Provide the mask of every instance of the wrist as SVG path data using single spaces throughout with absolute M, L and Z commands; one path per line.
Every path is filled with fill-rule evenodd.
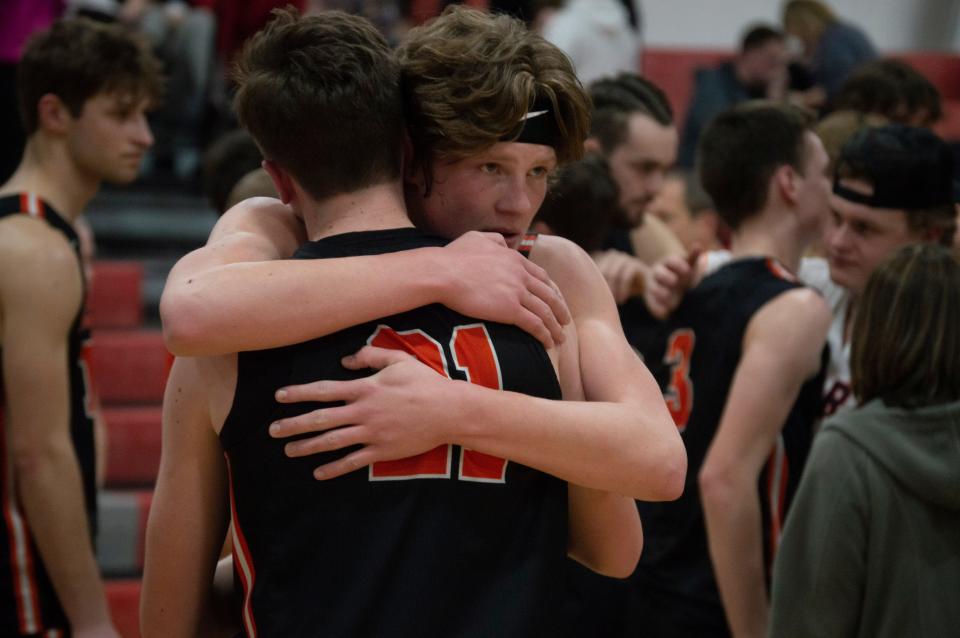
M 448 251 L 441 247 L 431 247 L 409 252 L 417 254 L 412 263 L 413 269 L 417 275 L 413 278 L 418 281 L 424 295 L 425 303 L 437 303 L 449 306 L 450 299 L 454 296 L 457 282 L 456 278 L 452 274 L 453 270 L 448 255 Z

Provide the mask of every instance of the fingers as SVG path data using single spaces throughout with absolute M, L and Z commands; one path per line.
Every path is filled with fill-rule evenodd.
M 335 451 L 352 446 L 365 444 L 365 429 L 359 426 L 340 428 L 315 436 L 287 443 L 284 447 L 285 454 L 291 458 L 297 458 L 325 452 Z
M 562 343 L 564 338 L 563 324 L 568 323 L 570 319 L 569 310 L 561 294 L 554 287 L 535 280 L 522 302 L 524 308 L 538 316 L 556 343 Z
M 307 401 L 327 402 L 342 401 L 353 401 L 358 397 L 361 390 L 360 384 L 361 380 L 356 381 L 318 381 L 305 384 L 286 386 L 277 390 L 274 398 L 281 403 L 293 403 Z
M 530 335 L 542 343 L 545 348 L 549 349 L 554 347 L 556 343 L 550 331 L 547 327 L 542 318 L 525 308 L 521 308 L 520 315 L 515 318 L 514 325 Z
M 569 309 L 563 296 L 559 289 L 547 275 L 546 271 L 525 259 L 528 265 L 540 271 L 543 276 L 538 276 L 531 272 L 536 278 L 528 284 L 528 290 L 549 305 L 550 315 L 560 326 L 568 324 L 572 318 Z M 556 331 L 551 327 L 551 332 L 556 336 Z
M 366 346 L 356 353 L 343 358 L 341 362 L 345 368 L 353 370 L 358 370 L 370 368 L 379 370 L 393 364 L 413 358 L 410 354 L 399 350 L 389 349 L 372 346 Z
M 493 232 L 470 231 L 466 235 L 475 235 L 484 239 L 498 244 L 506 248 L 507 244 L 502 234 Z
M 300 434 L 312 432 L 319 432 L 351 424 L 355 421 L 349 406 L 337 406 L 315 410 L 292 417 L 277 420 L 271 424 L 268 431 L 272 438 L 284 438 Z
M 370 448 L 365 447 L 333 462 L 317 467 L 314 471 L 314 477 L 318 480 L 329 480 L 360 469 L 372 464 L 377 460 L 376 455 Z

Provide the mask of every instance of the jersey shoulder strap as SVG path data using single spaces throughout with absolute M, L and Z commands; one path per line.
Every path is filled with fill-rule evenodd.
M 540 234 L 531 232 L 525 234 L 521 240 L 518 250 L 523 256 L 529 259 L 530 258 L 530 254 L 539 235 Z

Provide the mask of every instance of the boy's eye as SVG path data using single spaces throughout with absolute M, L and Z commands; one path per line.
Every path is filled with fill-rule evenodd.
M 535 177 L 541 177 L 546 176 L 549 172 L 547 168 L 543 167 L 536 167 L 531 170 L 530 174 Z
M 481 170 L 486 173 L 496 173 L 498 170 L 498 165 L 494 163 L 486 163 L 481 166 Z

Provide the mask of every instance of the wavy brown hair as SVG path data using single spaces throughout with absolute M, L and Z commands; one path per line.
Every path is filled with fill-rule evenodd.
M 163 86 L 160 62 L 155 58 L 146 42 L 119 24 L 105 24 L 85 18 L 71 18 L 57 21 L 50 28 L 34 35 L 27 44 L 17 70 L 17 86 L 18 106 L 25 133 L 30 136 L 39 128 L 37 106 L 44 94 L 53 94 L 59 97 L 74 117 L 79 117 L 87 100 L 100 94 L 113 94 L 121 99 L 122 108 L 132 110 L 144 99 L 156 102 L 162 94 Z
M 852 331 L 851 356 L 852 386 L 854 393 L 862 403 L 879 398 L 892 407 L 912 408 L 960 400 L 960 332 L 955 325 L 960 312 L 960 265 L 946 248 L 929 242 L 907 246 L 899 250 L 873 273 L 859 302 Z
M 555 149 L 560 164 L 581 158 L 589 126 L 591 100 L 577 78 L 571 63 L 564 53 L 541 37 L 527 30 L 523 23 L 507 15 L 496 15 L 453 5 L 428 24 L 411 30 L 398 49 L 402 73 L 405 114 L 414 152 L 414 163 L 424 170 L 429 185 L 432 162 L 437 156 L 456 160 L 481 152 L 502 140 L 515 138 L 520 132 L 519 124 L 535 102 L 549 101 L 560 133 Z

